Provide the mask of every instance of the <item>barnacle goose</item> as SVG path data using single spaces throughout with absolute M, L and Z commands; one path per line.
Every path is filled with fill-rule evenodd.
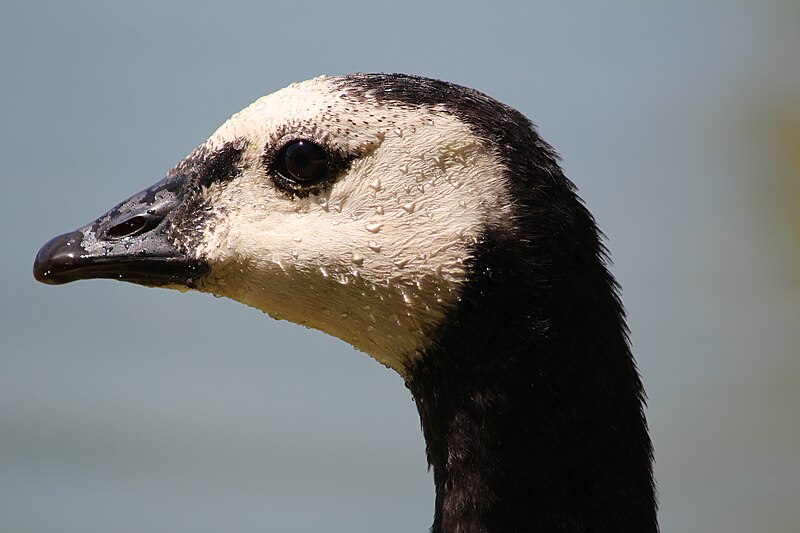
M 359 74 L 311 79 L 262 98 L 235 115 L 155 185 L 129 198 L 84 228 L 52 239 L 40 249 L 34 264 L 35 279 L 52 285 L 88 278 L 111 278 L 149 286 L 198 290 L 232 298 L 279 318 L 315 328 L 341 338 L 398 373 L 409 388 L 418 408 L 436 490 L 433 532 L 657 532 L 651 445 L 643 412 L 643 389 L 628 344 L 624 313 L 595 223 L 557 164 L 557 155 L 522 114 L 474 90 L 433 79 L 397 74 Z

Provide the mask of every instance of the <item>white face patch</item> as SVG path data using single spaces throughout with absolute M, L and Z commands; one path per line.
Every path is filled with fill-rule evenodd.
M 202 244 L 191 253 L 207 262 L 211 269 L 198 288 L 254 306 L 277 318 L 316 328 L 342 339 L 400 373 L 428 345 L 430 334 L 458 300 L 466 276 L 465 263 L 470 257 L 483 230 L 488 224 L 500 224 L 510 203 L 497 157 L 462 122 L 443 109 L 406 106 L 343 94 L 332 79 L 323 77 L 290 86 L 260 99 L 227 121 L 203 146 L 212 151 L 230 142 L 243 146 L 238 176 L 229 181 L 213 183 L 201 194 L 212 211 L 203 229 Z M 310 140 L 326 148 L 355 156 L 347 170 L 325 189 L 301 198 L 277 189 L 264 163 L 264 154 L 296 139 Z

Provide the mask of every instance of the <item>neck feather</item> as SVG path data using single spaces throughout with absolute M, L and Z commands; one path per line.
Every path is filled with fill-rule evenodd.
M 534 531 L 551 532 L 654 532 L 658 531 L 652 469 L 652 450 L 643 413 L 643 390 L 627 341 L 623 311 L 615 290 L 615 283 L 606 268 L 593 219 L 571 193 L 566 198 L 569 225 L 563 227 L 550 242 L 528 241 L 527 249 L 519 254 L 520 239 L 505 243 L 499 232 L 488 232 L 470 266 L 473 277 L 449 321 L 435 332 L 433 346 L 409 369 L 407 382 L 418 408 L 436 487 L 436 509 L 432 533 Z

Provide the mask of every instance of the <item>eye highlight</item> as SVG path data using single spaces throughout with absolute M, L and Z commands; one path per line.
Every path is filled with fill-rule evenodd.
M 280 177 L 300 185 L 309 185 L 317 183 L 328 177 L 330 168 L 328 153 L 320 146 L 310 141 L 300 140 L 287 144 L 279 153 L 276 159 L 276 170 Z

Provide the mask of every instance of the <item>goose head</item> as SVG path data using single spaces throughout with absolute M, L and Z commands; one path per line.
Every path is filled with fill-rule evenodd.
M 486 226 L 511 226 L 511 205 L 497 151 L 464 122 L 440 105 L 412 105 L 368 87 L 369 77 L 319 78 L 296 84 L 262 98 L 229 119 L 212 136 L 169 172 L 166 179 L 120 204 L 89 225 L 49 242 L 36 259 L 35 276 L 46 284 L 101 277 L 184 290 L 192 289 L 231 298 L 264 311 L 271 316 L 315 328 L 340 338 L 402 374 L 406 366 L 425 348 L 431 333 L 458 300 L 467 275 L 467 264 Z

